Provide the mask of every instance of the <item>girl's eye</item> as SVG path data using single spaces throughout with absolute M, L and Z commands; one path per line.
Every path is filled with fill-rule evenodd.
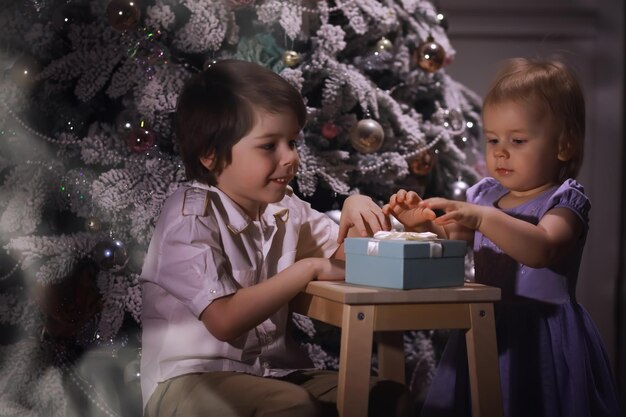
M 523 139 L 519 139 L 516 138 L 512 139 L 512 141 L 514 144 L 522 144 L 526 142 L 527 141 Z
M 273 143 L 268 143 L 260 146 L 262 148 L 260 149 L 269 150 L 267 151 L 272 150 L 275 148 L 275 144 Z
M 487 140 L 487 144 L 489 144 L 493 145 L 498 143 L 498 139 L 492 138 L 488 138 Z
M 291 149 L 295 149 L 297 145 L 298 140 L 296 139 L 292 139 L 294 140 L 289 141 L 289 146 Z

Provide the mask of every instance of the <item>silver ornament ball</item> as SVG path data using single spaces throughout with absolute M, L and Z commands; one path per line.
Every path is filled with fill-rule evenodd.
M 376 47 L 376 51 L 381 52 L 391 52 L 393 48 L 393 44 L 388 38 L 384 37 L 383 37 L 377 42 Z
M 367 118 L 369 119 L 363 119 L 358 122 L 352 130 L 351 135 L 351 144 L 356 150 L 362 153 L 373 153 L 377 151 L 382 147 L 384 140 L 384 132 L 382 126 L 377 121 Z
M 461 179 L 459 179 L 453 183 L 452 184 L 452 198 L 453 200 L 462 201 L 466 201 L 466 194 L 467 190 L 469 187 L 469 185 Z
M 341 215 L 341 210 L 332 210 L 325 212 L 325 214 L 332 219 L 335 223 L 339 224 Z

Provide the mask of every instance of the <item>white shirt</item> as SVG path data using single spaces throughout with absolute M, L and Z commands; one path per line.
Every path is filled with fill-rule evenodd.
M 310 257 L 330 257 L 337 248 L 338 225 L 327 216 L 313 209 L 290 191 L 281 202 L 268 205 L 257 221 L 253 221 L 227 196 L 217 188 L 195 182 L 182 185 L 165 202 L 149 246 L 140 279 L 143 299 L 142 330 L 141 383 L 144 407 L 158 383 L 183 374 L 221 370 L 238 371 L 264 376 L 285 374 L 289 368 L 298 368 L 294 358 L 287 354 L 285 341 L 288 312 L 287 305 L 254 329 L 230 343 L 220 341 L 211 335 L 199 318 L 201 313 L 213 300 L 236 292 L 237 288 L 252 286 L 275 275 L 299 259 Z

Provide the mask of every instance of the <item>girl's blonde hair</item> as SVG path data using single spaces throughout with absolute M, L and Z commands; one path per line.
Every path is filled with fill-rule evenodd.
M 536 106 L 537 113 L 550 117 L 558 135 L 560 154 L 567 158 L 561 171 L 560 179 L 575 178 L 579 172 L 582 163 L 584 152 L 585 118 L 585 104 L 583 92 L 578 80 L 572 72 L 561 62 L 552 60 L 541 60 L 521 58 L 515 58 L 506 61 L 492 83 L 485 96 L 483 103 L 483 110 L 490 105 L 510 100 L 523 102 L 531 106 Z

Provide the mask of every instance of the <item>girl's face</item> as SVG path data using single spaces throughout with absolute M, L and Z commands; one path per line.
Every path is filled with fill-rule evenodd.
M 487 105 L 483 112 L 484 135 L 486 140 L 486 162 L 489 175 L 497 180 L 514 195 L 529 196 L 541 192 L 557 183 L 561 165 L 558 136 L 554 127 L 547 116 L 537 111 L 531 111 L 527 103 L 515 101 L 505 101 Z
M 289 110 L 276 114 L 260 110 L 256 112 L 256 121 L 250 132 L 236 143 L 232 149 L 232 160 L 217 177 L 217 187 L 225 193 L 235 202 L 253 219 L 257 219 L 260 207 L 270 203 L 281 201 L 285 195 L 287 186 L 297 172 L 299 160 L 296 150 L 296 143 L 300 129 L 296 119 Z M 212 158 L 201 158 L 202 162 L 208 169 L 212 169 Z

